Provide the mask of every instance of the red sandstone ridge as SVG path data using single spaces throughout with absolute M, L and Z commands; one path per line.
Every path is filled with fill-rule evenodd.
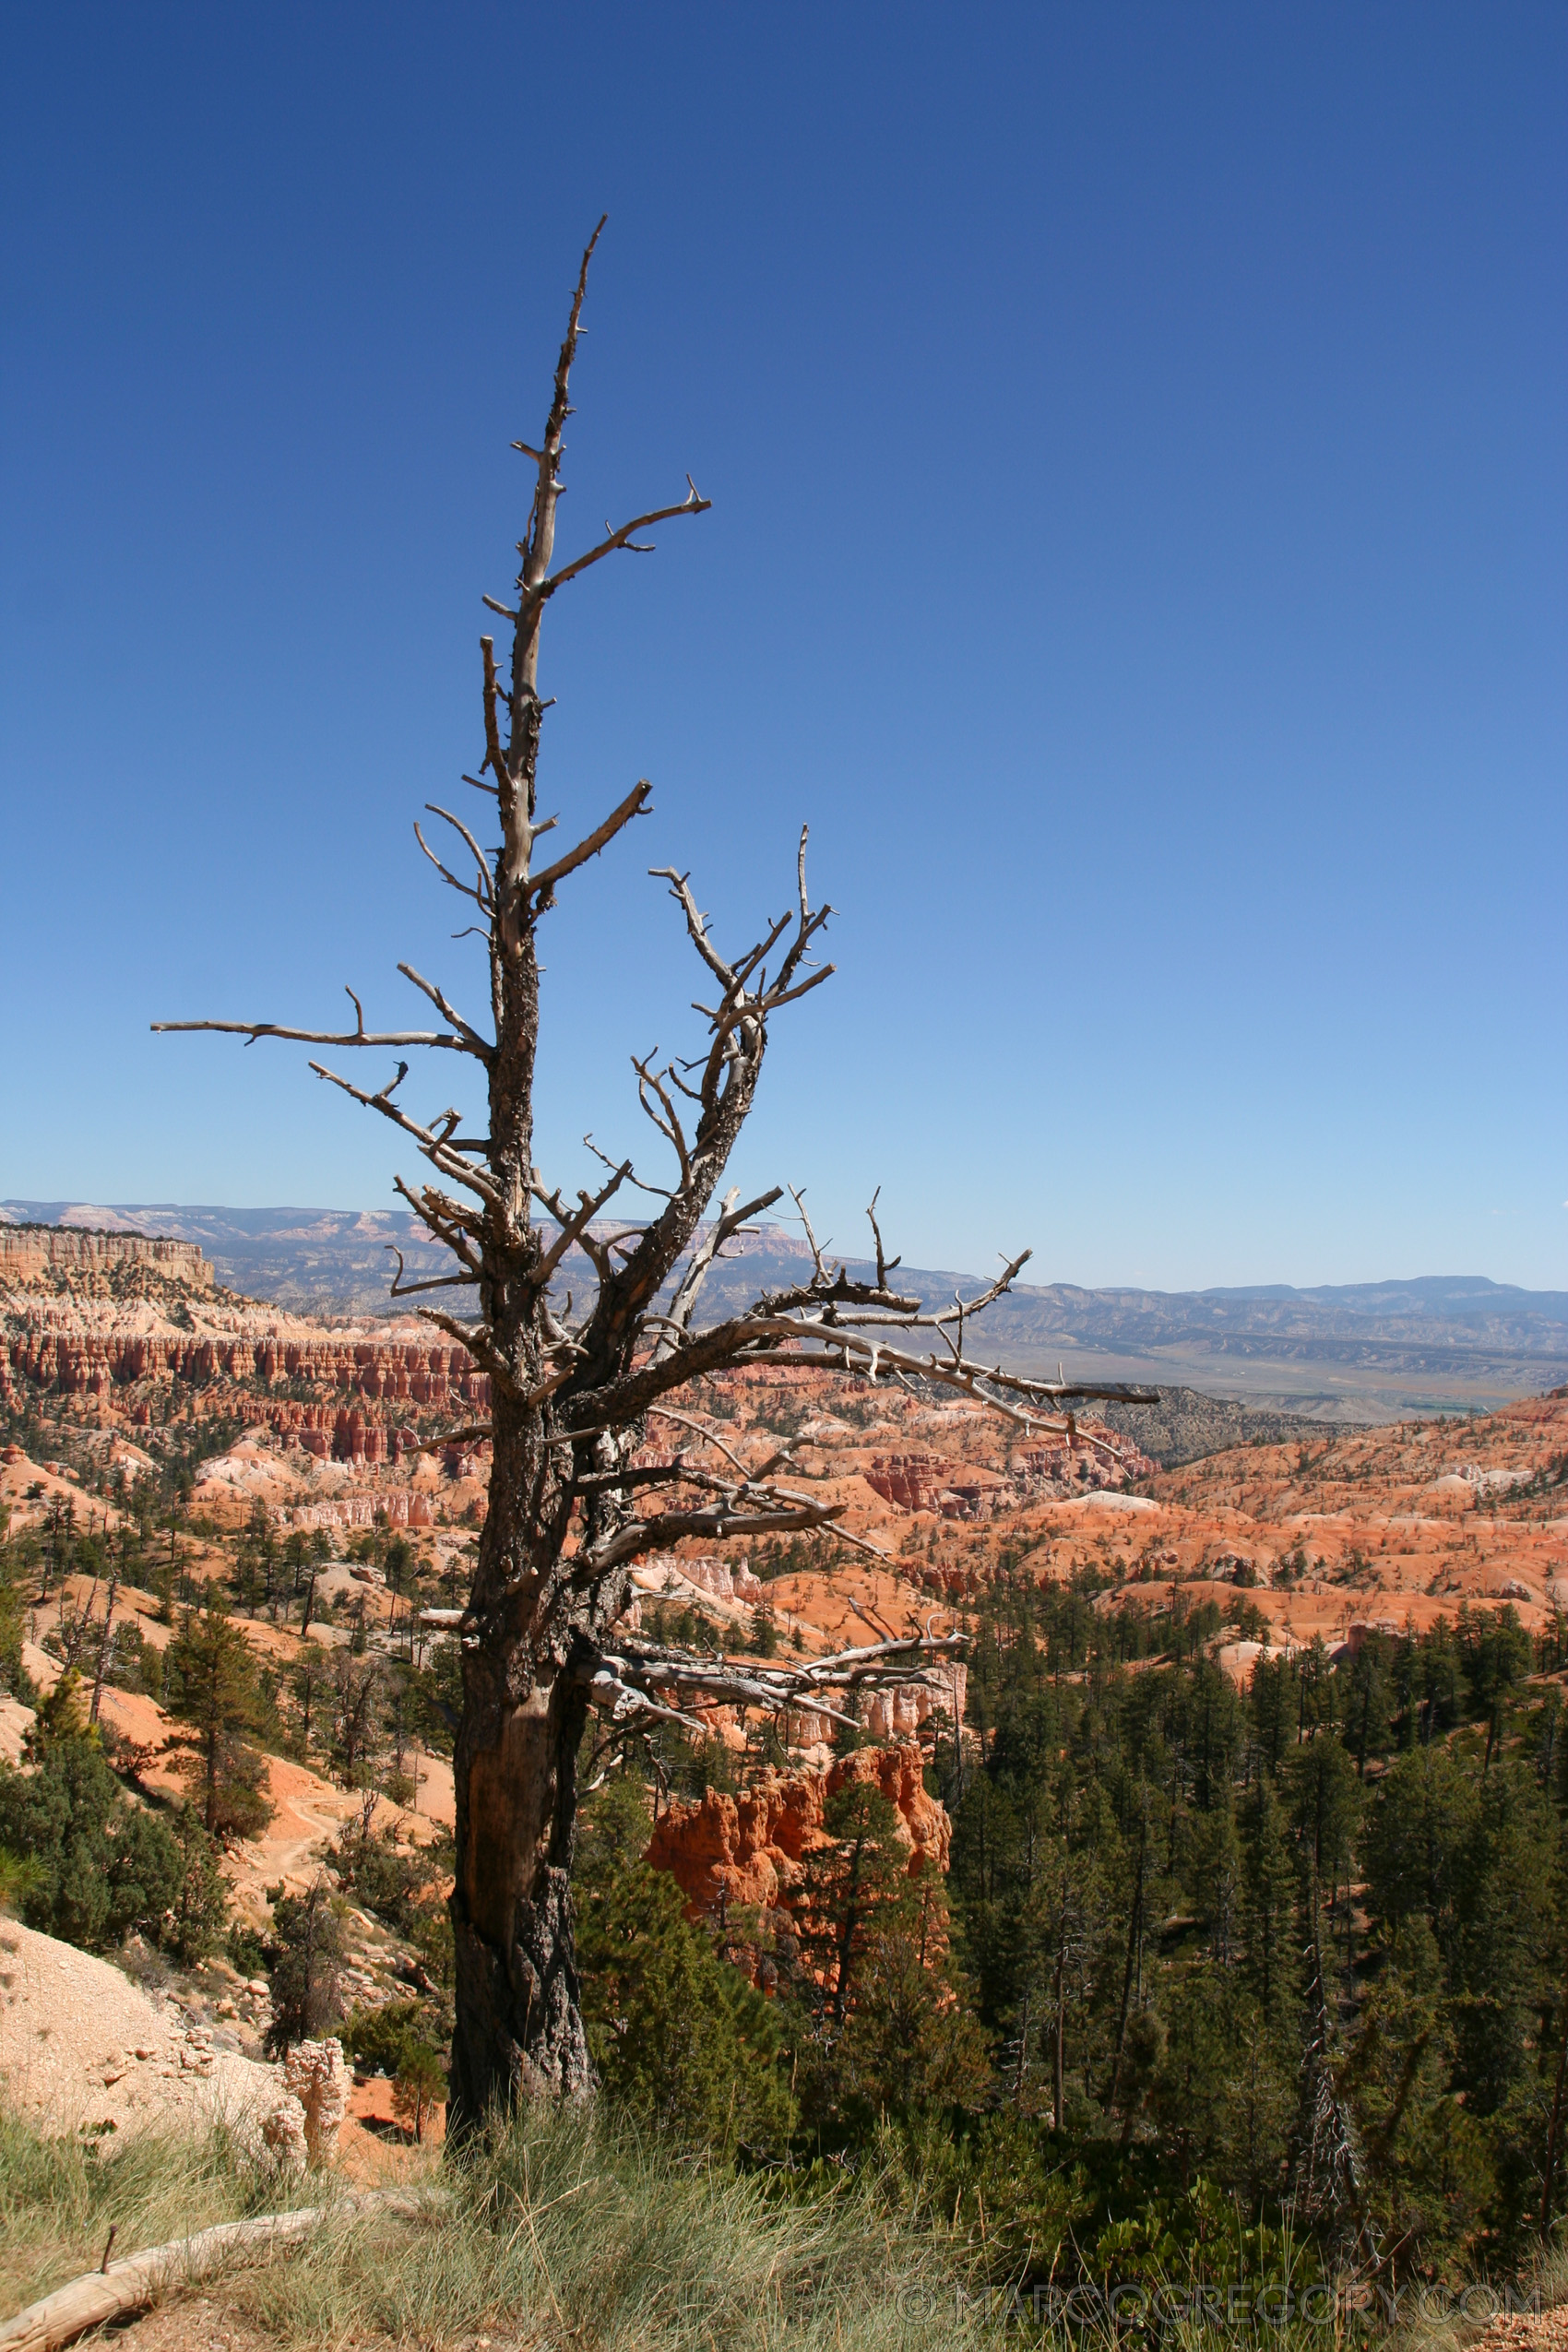
M 864 1780 L 876 1784 L 895 1807 L 909 1853 L 909 1874 L 915 1877 L 928 1862 L 945 1872 L 953 1831 L 945 1810 L 924 1788 L 921 1750 L 911 1744 L 856 1751 L 823 1772 L 765 1773 L 751 1791 L 738 1798 L 709 1788 L 696 1804 L 673 1803 L 656 1824 L 646 1858 L 653 1867 L 671 1872 L 686 1896 L 688 1916 L 695 1918 L 741 1907 L 775 1907 L 800 1878 L 803 1853 L 824 1842 L 822 1824 L 826 1800 L 850 1781 Z
M 477 1372 L 462 1348 L 319 1337 L 299 1339 L 276 1336 L 97 1334 L 51 1328 L 31 1316 L 6 1335 L 6 1355 L 0 1359 L 0 1394 L 8 1391 L 7 1374 L 64 1396 L 101 1395 L 144 1381 L 285 1380 L 353 1391 L 370 1399 L 441 1406 L 457 1399 L 479 1406 L 489 1403 L 489 1375 Z M 319 1425 L 285 1408 L 261 1415 L 282 1431 Z

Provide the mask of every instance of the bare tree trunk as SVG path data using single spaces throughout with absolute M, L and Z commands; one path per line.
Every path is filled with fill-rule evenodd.
M 580 2013 L 569 1893 L 577 1752 L 587 1703 L 576 1678 L 561 1672 L 517 1702 L 497 1697 L 476 1701 L 471 1669 L 457 1755 L 458 1881 L 452 1898 L 457 1991 L 449 2125 L 472 2125 L 493 2102 L 508 2108 L 520 2092 L 578 2096 L 592 2079 Z

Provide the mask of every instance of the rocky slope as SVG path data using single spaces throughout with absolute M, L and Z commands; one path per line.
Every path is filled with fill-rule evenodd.
M 0 2083 L 10 2108 L 38 2128 L 67 2135 L 203 2127 L 218 2120 L 252 2133 L 282 2099 L 280 2070 L 217 2045 L 212 2026 L 172 1995 L 146 1992 L 110 1963 L 7 1919 L 0 1918 Z

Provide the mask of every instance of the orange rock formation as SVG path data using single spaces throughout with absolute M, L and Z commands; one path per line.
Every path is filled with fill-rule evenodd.
M 826 1801 L 847 1785 L 860 1779 L 878 1786 L 896 1809 L 912 1877 L 929 1863 L 944 1872 L 951 1845 L 951 1823 L 943 1805 L 925 1791 L 920 1748 L 910 1744 L 858 1750 L 822 1772 L 765 1773 L 753 1790 L 737 1798 L 710 1788 L 699 1802 L 671 1804 L 656 1825 L 646 1857 L 653 1867 L 671 1872 L 686 1895 L 688 1916 L 695 1918 L 744 1906 L 773 1908 L 800 1879 L 803 1855 L 826 1842 L 822 1826 Z

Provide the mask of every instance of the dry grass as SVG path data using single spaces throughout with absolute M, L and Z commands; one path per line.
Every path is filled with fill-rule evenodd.
M 204 2136 L 142 2132 L 117 2148 L 101 2141 L 43 2137 L 0 2106 L 0 2313 L 7 2314 L 101 2263 L 111 2225 L 116 2228 L 116 2257 L 159 2244 L 218 2222 L 302 2203 L 300 2189 L 245 2159 L 230 2133 L 219 2129 Z
M 445 2192 L 417 2222 L 332 2214 L 299 2251 L 204 2287 L 237 2321 L 288 2346 L 471 2346 L 483 2335 L 521 2352 L 557 2346 L 609 2352 L 932 2352 L 981 2342 L 975 2320 L 960 2316 L 949 2249 L 899 2233 L 870 2193 L 853 2189 L 805 2204 L 780 2198 L 766 2180 L 684 2163 L 615 2132 L 591 2113 L 529 2116 L 464 2166 L 431 2167 L 431 2183 Z M 309 2194 L 255 2168 L 221 2137 L 204 2144 L 141 2142 L 106 2156 L 39 2141 L 18 2125 L 0 2123 L 0 2283 L 7 2310 L 98 2261 L 110 2220 L 121 2224 L 116 2251 L 127 2252 L 238 2214 L 303 2202 Z

